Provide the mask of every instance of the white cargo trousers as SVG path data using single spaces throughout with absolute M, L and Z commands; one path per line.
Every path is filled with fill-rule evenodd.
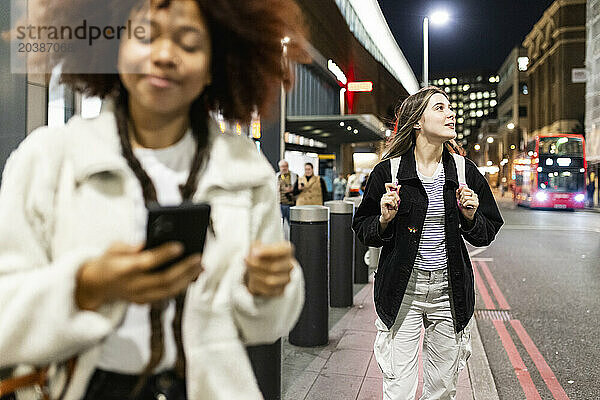
M 450 303 L 448 275 L 447 269 L 428 272 L 414 268 L 412 273 L 397 317 L 392 328 L 388 329 L 380 319 L 376 319 L 377 334 L 374 346 L 374 355 L 383 373 L 383 400 L 410 400 L 415 399 L 418 383 L 418 357 L 421 328 L 425 327 L 423 359 L 423 371 L 424 385 L 421 400 L 451 400 L 455 399 L 458 376 L 471 353 L 470 334 L 470 324 L 460 333 L 455 333 Z

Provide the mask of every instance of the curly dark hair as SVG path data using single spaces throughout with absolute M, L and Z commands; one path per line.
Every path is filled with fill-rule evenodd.
M 282 38 L 289 37 L 288 58 L 293 61 L 309 61 L 304 46 L 304 32 L 300 9 L 293 0 L 192 0 L 197 3 L 210 31 L 212 46 L 211 84 L 204 96 L 203 104 L 212 110 L 219 110 L 226 119 L 249 122 L 255 110 L 262 115 L 268 114 L 268 109 L 277 94 L 282 80 L 289 89 L 291 82 L 289 68 L 282 61 Z M 49 60 L 50 66 L 62 64 L 61 82 L 86 95 L 103 97 L 116 97 L 121 89 L 121 82 L 117 71 L 118 47 L 109 41 L 98 41 L 94 46 L 94 53 L 86 52 L 86 57 L 81 57 L 81 52 L 51 53 Z M 102 15 L 103 21 L 115 26 L 121 25 L 134 8 L 140 8 L 144 2 L 139 0 L 109 0 L 105 1 L 89 0 L 37 0 L 44 9 L 42 20 L 50 22 L 55 26 L 73 26 L 84 20 L 93 21 L 95 15 Z M 159 8 L 168 7 L 173 0 L 144 0 L 153 7 Z M 85 41 L 69 42 L 76 46 L 86 46 Z

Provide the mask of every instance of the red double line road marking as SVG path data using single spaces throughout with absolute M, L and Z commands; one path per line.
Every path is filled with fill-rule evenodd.
M 560 400 L 568 400 L 569 398 L 553 373 L 551 369 L 538 349 L 523 327 L 520 321 L 516 320 L 511 320 L 510 322 L 533 361 L 549 389 L 552 393 L 555 399 Z
M 500 308 L 506 310 L 510 310 L 510 307 L 507 302 L 495 280 L 490 271 L 485 261 L 479 261 L 479 264 L 493 293 L 494 297 L 495 297 Z
M 492 299 L 488 292 L 486 287 L 480 274 L 477 267 L 476 262 L 472 262 L 472 265 L 474 274 L 474 278 L 480 294 L 483 300 L 485 306 L 487 310 L 492 310 L 496 309 Z
M 556 400 L 570 400 L 542 355 L 539 351 L 519 320 L 510 320 L 511 324 L 521 342 L 532 359 L 535 365 L 547 386 Z M 501 339 L 503 345 L 520 383 L 525 393 L 527 400 L 532 399 L 541 399 L 539 394 L 523 361 L 503 321 L 494 319 L 492 321 Z M 493 301 L 487 290 L 483 279 L 479 273 L 477 262 L 480 265 L 498 304 L 504 309 L 510 309 L 508 304 L 485 261 L 472 262 L 475 280 L 479 291 L 486 307 L 491 310 L 495 309 Z
M 501 339 L 503 345 L 506 351 L 510 361 L 515 371 L 517 378 L 523 389 L 527 400 L 534 399 L 542 400 L 521 357 L 512 339 L 503 322 L 498 320 L 492 320 L 493 323 Z

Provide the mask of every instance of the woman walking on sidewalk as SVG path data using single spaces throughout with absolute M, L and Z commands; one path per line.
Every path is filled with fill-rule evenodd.
M 0 367 L 13 369 L 12 388 L 34 368 L 52 367 L 32 377 L 55 398 L 66 387 L 66 399 L 105 400 L 262 399 L 244 345 L 274 342 L 290 330 L 301 311 L 304 293 L 302 275 L 289 243 L 283 241 L 274 171 L 249 138 L 221 132 L 211 115 L 216 112 L 233 121 L 249 122 L 256 111 L 265 115 L 288 74 L 282 59 L 283 49 L 300 50 L 299 8 L 290 0 L 167 0 L 102 2 L 87 0 L 44 2 L 44 9 L 49 20 L 45 25 L 76 26 L 78 16 L 106 16 L 110 25 L 129 30 L 119 41 L 102 40 L 86 58 L 76 52 L 55 54 L 62 66 L 62 81 L 87 94 L 104 97 L 106 107 L 95 119 L 72 118 L 66 126 L 35 130 L 14 152 L 5 169 L 0 196 Z M 182 244 L 170 243 L 144 250 L 149 204 L 177 206 L 183 202 L 210 203 L 211 220 L 203 253 L 176 260 L 183 252 Z M 31 386 L 22 398 L 36 398 Z M 173 261 L 177 262 L 163 270 L 158 267 Z M 10 387 L 5 379 L 0 388 Z
M 473 162 L 455 154 L 459 149 L 455 142 L 455 114 L 445 93 L 438 88 L 428 87 L 407 98 L 397 112 L 396 133 L 380 163 L 374 168 L 366 187 L 364 198 L 355 215 L 353 229 L 366 246 L 383 247 L 375 278 L 374 297 L 378 317 L 376 324 L 378 331 L 374 346 L 375 357 L 383 373 L 383 393 L 386 400 L 406 400 L 415 398 L 418 382 L 418 357 L 421 328 L 425 327 L 424 382 L 423 399 L 454 399 L 459 371 L 463 368 L 470 353 L 469 323 L 474 311 L 474 288 L 472 267 L 463 238 L 475 246 L 487 246 L 492 242 L 503 222 L 489 186 Z

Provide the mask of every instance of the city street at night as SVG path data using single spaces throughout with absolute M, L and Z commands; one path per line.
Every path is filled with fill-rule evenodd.
M 483 347 L 478 346 L 479 339 L 474 339 L 473 352 L 467 368 L 459 377 L 456 400 L 577 399 L 597 399 L 600 395 L 600 372 L 595 366 L 600 355 L 600 339 L 597 334 L 600 304 L 600 213 L 593 211 L 534 210 L 514 206 L 512 199 L 495 191 L 495 196 L 500 207 L 505 223 L 492 245 L 486 248 L 469 247 L 476 280 L 476 325 Z M 284 342 L 283 389 L 285 400 L 308 399 L 381 399 L 380 391 L 382 375 L 372 354 L 372 345 L 376 331 L 373 326 L 372 284 L 355 285 L 354 304 L 352 308 L 329 308 L 329 343 L 324 347 L 302 348 Z M 421 376 L 416 399 L 420 398 L 423 381 Z
M 0 0 L 0 400 L 600 400 L 600 0 L 78 0 Z
M 600 316 L 600 213 L 545 210 L 541 211 L 512 206 L 511 201 L 500 198 L 499 202 L 505 223 L 494 243 L 484 250 L 472 249 L 477 288 L 476 315 L 479 329 L 500 398 L 507 399 L 535 398 L 550 399 L 565 399 L 564 393 L 571 399 L 596 399 L 600 397 L 600 372 L 597 367 L 600 351 L 597 322 Z M 485 309 L 501 311 L 496 313 L 484 312 Z

